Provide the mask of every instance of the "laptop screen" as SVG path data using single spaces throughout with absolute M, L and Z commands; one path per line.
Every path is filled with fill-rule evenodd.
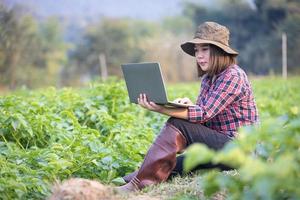
M 145 93 L 147 96 L 149 101 L 152 101 L 158 104 L 168 104 L 167 96 L 162 75 L 159 63 L 132 63 L 130 64 L 123 64 L 121 65 L 128 92 L 131 103 L 137 103 L 137 99 L 141 93 Z

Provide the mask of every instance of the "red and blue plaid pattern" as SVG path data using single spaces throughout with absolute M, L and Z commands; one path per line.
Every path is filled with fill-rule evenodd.
M 212 129 L 220 132 L 226 134 L 231 137 L 236 136 L 238 127 L 250 125 L 259 121 L 258 114 L 252 90 L 246 74 L 241 68 L 236 65 L 228 68 L 216 76 L 214 80 L 208 76 L 203 77 L 201 85 L 201 90 L 196 103 L 196 106 L 190 106 L 188 109 L 188 113 L 189 121 L 196 123 L 200 123 Z

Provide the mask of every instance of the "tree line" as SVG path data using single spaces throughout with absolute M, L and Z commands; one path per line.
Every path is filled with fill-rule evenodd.
M 300 32 L 300 1 L 296 0 L 278 0 L 274 1 L 270 0 L 254 0 L 252 8 L 246 1 L 236 0 L 221 0 L 216 8 L 209 9 L 201 5 L 194 3 L 186 3 L 184 10 L 184 14 L 188 16 L 195 24 L 199 24 L 207 20 L 213 20 L 226 25 L 231 31 L 231 37 L 233 46 L 240 51 L 239 62 L 247 71 L 257 74 L 280 73 L 281 67 L 281 58 L 282 44 L 281 40 L 283 32 L 287 34 L 288 42 L 288 63 L 290 72 L 299 72 L 299 63 L 297 58 L 300 54 L 300 40 L 297 36 Z
M 188 1 L 182 1 L 182 13 L 177 16 L 163 18 L 160 22 L 125 18 L 114 19 L 110 18 L 102 18 L 95 22 L 89 24 L 79 31 L 75 22 L 73 34 L 77 34 L 76 39 L 71 42 L 65 40 L 67 28 L 58 18 L 53 17 L 42 20 L 35 18 L 33 14 L 26 12 L 21 4 L 10 7 L 0 2 L 0 87 L 8 87 L 12 89 L 24 85 L 30 88 L 41 87 L 49 85 L 59 86 L 72 85 L 79 85 L 86 81 L 98 78 L 101 72 L 99 55 L 104 55 L 109 75 L 121 77 L 120 64 L 130 62 L 158 61 L 162 64 L 164 73 L 169 81 L 187 81 L 196 79 L 196 73 L 194 60 L 182 52 L 179 45 L 186 40 L 191 39 L 197 26 L 204 21 L 214 21 L 226 25 L 231 31 L 231 45 L 240 52 L 238 59 L 239 64 L 249 73 L 261 75 L 272 74 L 279 74 L 281 70 L 281 34 L 286 32 L 288 40 L 288 73 L 293 74 L 300 72 L 297 58 L 300 54 L 300 40 L 298 36 L 300 32 L 300 2 L 296 0 L 255 0 L 252 5 L 244 0 L 215 0 L 216 7 L 208 7 L 204 4 Z M 188 73 L 181 73 L 183 69 Z

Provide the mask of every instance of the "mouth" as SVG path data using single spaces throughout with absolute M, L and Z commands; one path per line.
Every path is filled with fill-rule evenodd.
M 206 62 L 199 62 L 199 65 L 202 66 L 206 65 L 208 63 Z

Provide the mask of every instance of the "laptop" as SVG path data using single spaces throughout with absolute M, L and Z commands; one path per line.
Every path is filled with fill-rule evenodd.
M 168 101 L 167 94 L 164 83 L 163 77 L 161 72 L 160 63 L 148 63 L 136 63 L 122 64 L 121 66 L 128 91 L 130 102 L 138 104 L 137 99 L 141 93 L 145 93 L 149 101 L 152 101 L 157 104 L 166 106 L 171 107 L 187 107 L 191 105 L 178 103 Z

